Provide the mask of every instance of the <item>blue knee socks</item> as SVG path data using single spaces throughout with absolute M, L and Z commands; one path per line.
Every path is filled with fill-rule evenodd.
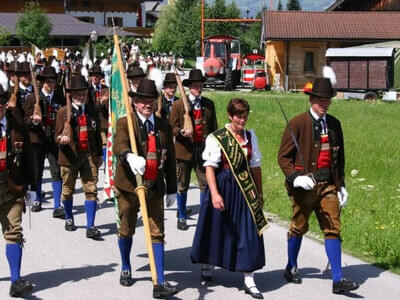
M 94 227 L 94 223 L 96 212 L 97 206 L 97 202 L 95 201 L 90 201 L 86 200 L 85 202 L 85 206 L 87 221 L 87 228 L 89 228 Z
M 62 187 L 62 182 L 60 181 L 53 181 L 52 184 L 53 191 L 54 205 L 54 210 L 60 207 L 61 206 L 60 202 Z
M 104 169 L 106 169 L 106 159 L 107 149 L 108 148 L 104 147 L 102 148 L 103 160 Z
M 37 180 L 36 187 L 36 197 L 37 197 L 36 201 L 39 201 L 41 203 L 43 200 L 41 195 L 42 191 L 42 182 L 40 179 L 38 182 Z
M 22 248 L 21 244 L 16 243 L 18 244 L 6 244 L 6 256 L 9 264 L 11 281 L 12 283 L 20 279 L 20 273 L 22 254 Z
M 288 239 L 288 261 L 287 266 L 288 268 L 297 267 L 297 260 L 301 244 L 302 238 L 303 237 L 293 237 L 293 236 Z
M 332 277 L 333 281 L 336 282 L 340 281 L 342 279 L 341 258 L 341 243 L 340 239 L 336 238 L 337 239 L 325 239 L 325 248 L 329 261 L 331 265 Z
M 177 196 L 178 215 L 178 218 L 181 219 L 187 219 L 186 209 L 187 195 L 188 194 L 182 194 L 178 193 Z
M 157 282 L 158 284 L 162 284 L 165 280 L 164 275 L 164 244 L 162 243 L 152 243 L 153 247 L 154 254 L 155 260 L 156 269 L 157 273 Z
M 118 244 L 120 252 L 122 264 L 121 270 L 123 271 L 128 270 L 130 271 L 131 269 L 130 258 L 130 254 L 132 246 L 132 237 L 130 238 L 126 238 L 120 237 L 118 240 Z
M 65 214 L 65 220 L 72 219 L 73 219 L 72 209 L 73 205 L 73 201 L 72 199 L 70 200 L 64 200 L 63 202 Z

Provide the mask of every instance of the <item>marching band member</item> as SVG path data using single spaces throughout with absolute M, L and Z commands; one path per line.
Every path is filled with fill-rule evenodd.
M 66 91 L 71 94 L 72 103 L 70 124 L 72 128 L 72 132 L 67 135 L 64 131 L 65 123 L 68 119 L 67 105 L 61 108 L 57 114 L 56 124 L 55 137 L 60 146 L 58 161 L 61 167 L 62 185 L 62 197 L 65 213 L 65 231 L 74 231 L 76 228 L 72 212 L 73 204 L 73 195 L 75 191 L 75 185 L 79 174 L 80 176 L 86 199 L 85 205 L 87 221 L 86 230 L 86 238 L 100 239 L 101 233 L 94 225 L 98 199 L 97 194 L 98 169 L 102 162 L 102 154 L 100 128 L 100 123 L 94 107 L 88 100 L 88 88 L 84 77 L 80 75 L 71 76 L 70 86 Z
M 176 174 L 175 155 L 171 125 L 154 115 L 158 93 L 153 80 L 143 79 L 135 92 L 129 92 L 129 96 L 133 98 L 135 113 L 132 114 L 133 126 L 138 149 L 138 156 L 131 151 L 127 120 L 126 116 L 118 119 L 114 138 L 113 153 L 118 157 L 118 161 L 114 181 L 119 215 L 118 242 L 122 263 L 122 270 L 119 283 L 124 286 L 130 286 L 134 283 L 131 274 L 130 253 L 132 245 L 132 236 L 135 230 L 139 205 L 139 199 L 134 192 L 136 187 L 136 174 L 143 175 L 144 183 L 147 188 L 147 194 L 146 198 L 152 243 L 154 252 L 158 283 L 153 288 L 153 297 L 163 299 L 178 292 L 177 287 L 171 286 L 164 278 L 164 208 L 163 195 L 167 194 L 167 203 L 176 198 Z

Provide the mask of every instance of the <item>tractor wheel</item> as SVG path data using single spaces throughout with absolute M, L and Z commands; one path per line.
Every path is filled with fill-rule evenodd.
M 232 69 L 230 68 L 226 68 L 225 71 L 225 88 L 223 88 L 227 91 L 231 91 L 233 88 L 233 84 Z
M 376 92 L 372 91 L 368 91 L 364 96 L 364 100 L 376 100 L 378 98 L 378 94 Z
M 241 75 L 239 70 L 235 70 L 234 72 L 233 70 L 233 89 L 237 89 L 236 88 L 240 83 L 240 75 Z

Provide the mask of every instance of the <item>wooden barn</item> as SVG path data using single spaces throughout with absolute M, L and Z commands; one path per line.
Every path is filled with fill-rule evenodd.
M 396 40 L 400 40 L 400 12 L 317 12 L 295 11 L 264 11 L 263 17 L 262 38 L 265 44 L 265 58 L 268 65 L 268 72 L 269 82 L 272 88 L 288 90 L 301 90 L 306 83 L 321 75 L 322 67 L 327 63 L 325 53 L 328 48 L 335 48 L 350 47 L 364 44 Z
M 326 10 L 329 11 L 400 11 L 400 0 L 337 0 L 329 6 Z

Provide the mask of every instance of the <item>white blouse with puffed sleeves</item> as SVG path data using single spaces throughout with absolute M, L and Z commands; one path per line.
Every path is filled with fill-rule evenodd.
M 205 161 L 203 165 L 204 167 L 211 166 L 217 168 L 221 160 L 221 150 L 219 145 L 214 135 L 209 134 L 206 139 L 205 144 L 205 148 L 202 154 L 203 161 Z M 252 168 L 261 166 L 261 155 L 258 144 L 258 140 L 254 132 L 255 131 L 251 129 L 249 130 L 251 138 L 252 152 L 250 162 L 250 167 Z M 245 141 L 240 145 L 245 146 L 248 142 L 246 134 Z M 246 151 L 248 149 L 243 149 Z

